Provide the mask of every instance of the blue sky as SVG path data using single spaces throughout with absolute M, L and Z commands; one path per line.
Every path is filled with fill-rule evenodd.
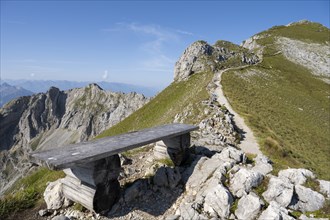
M 212 44 L 219 39 L 226 40 L 239 44 L 244 40 L 257 33 L 276 25 L 284 25 L 294 21 L 305 19 L 321 23 L 329 28 L 329 1 L 160 1 L 156 2 L 146 1 L 5 1 L 1 0 L 1 79 L 25 79 L 91 81 L 108 81 L 129 83 L 154 87 L 162 88 L 172 82 L 174 65 L 187 46 L 197 40 L 205 40 Z

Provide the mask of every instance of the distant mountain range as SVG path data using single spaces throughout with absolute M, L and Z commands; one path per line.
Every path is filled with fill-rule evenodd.
M 18 86 L 12 86 L 6 83 L 2 83 L 1 85 L 0 83 L 0 107 L 1 107 L 6 103 L 15 98 L 23 96 L 28 96 L 33 94 L 34 93 L 30 91 Z
M 62 90 L 67 90 L 69 89 L 85 87 L 94 82 L 80 82 L 61 80 L 17 80 L 5 79 L 1 81 L 16 87 L 21 87 L 34 93 L 47 92 L 51 86 L 56 87 Z M 131 92 L 135 92 L 140 93 L 148 97 L 152 97 L 157 93 L 159 89 L 151 87 L 147 87 L 129 84 L 112 82 L 108 82 L 103 81 L 96 83 L 105 90 L 110 90 L 110 91 L 127 93 Z

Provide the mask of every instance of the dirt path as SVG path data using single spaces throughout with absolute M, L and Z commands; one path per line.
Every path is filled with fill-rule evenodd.
M 237 127 L 242 130 L 243 135 L 243 139 L 238 146 L 246 153 L 249 153 L 261 155 L 262 153 L 259 148 L 259 146 L 254 135 L 252 130 L 245 124 L 244 119 L 233 110 L 226 97 L 225 97 L 222 89 L 221 80 L 222 73 L 227 70 L 225 70 L 217 73 L 216 74 L 214 83 L 218 86 L 215 90 L 215 94 L 217 95 L 217 99 L 218 101 L 221 105 L 225 105 L 229 112 L 234 115 L 233 119 Z

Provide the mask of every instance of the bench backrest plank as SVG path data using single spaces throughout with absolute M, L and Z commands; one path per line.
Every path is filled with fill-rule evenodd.
M 167 125 L 159 126 L 116 136 L 108 137 L 91 141 L 74 144 L 59 148 L 38 152 L 31 153 L 32 161 L 38 164 L 46 165 L 48 168 L 58 170 L 75 166 L 77 164 L 83 164 L 98 160 L 129 150 L 161 140 L 182 135 L 198 129 L 198 127 L 196 126 L 184 124 L 169 124 Z

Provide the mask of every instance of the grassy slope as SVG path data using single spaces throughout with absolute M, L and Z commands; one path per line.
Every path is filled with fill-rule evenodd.
M 320 80 L 316 79 L 308 70 L 285 59 L 281 54 L 273 55 L 277 50 L 273 44 L 274 40 L 274 36 L 283 36 L 305 41 L 310 42 L 323 43 L 329 40 L 329 30 L 317 24 L 312 24 L 296 25 L 288 27 L 281 26 L 273 28 L 263 33 L 272 34 L 267 37 L 259 40 L 259 44 L 266 45 L 263 62 L 259 65 L 238 71 L 229 71 L 224 74 L 222 81 L 225 94 L 234 108 L 244 117 L 252 128 L 259 139 L 262 149 L 275 163 L 277 169 L 289 167 L 305 167 L 314 170 L 322 178 L 330 180 L 330 174 L 328 170 L 330 166 L 329 157 L 330 159 L 330 114 L 330 100 L 329 102 L 330 89 L 329 85 Z M 259 74 L 251 75 L 250 71 L 259 72 Z
M 121 122 L 100 134 L 97 138 L 105 137 L 145 128 L 169 123 L 173 122 L 175 115 L 182 112 L 185 109 L 189 109 L 192 113 L 185 122 L 188 123 L 195 124 L 200 122 L 203 116 L 203 109 L 201 105 L 201 101 L 209 99 L 209 95 L 206 89 L 214 74 L 207 72 L 209 73 L 202 73 L 196 74 L 189 78 L 189 80 L 180 82 L 174 82 L 147 104 L 143 107 L 125 119 Z
M 43 198 L 42 195 L 46 187 L 47 182 L 55 181 L 57 179 L 64 177 L 64 173 L 60 171 L 50 171 L 45 168 L 41 168 L 30 175 L 22 179 L 15 184 L 12 188 L 10 193 L 0 200 L 0 219 L 5 218 L 14 213 L 33 207 L 37 204 L 43 202 Z

